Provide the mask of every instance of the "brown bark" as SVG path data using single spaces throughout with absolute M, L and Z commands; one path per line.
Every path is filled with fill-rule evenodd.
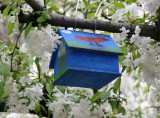
M 122 31 L 118 30 L 123 27 L 130 30 L 133 34 L 135 29 L 135 28 L 137 25 L 141 28 L 141 32 L 140 35 L 143 36 L 148 36 L 158 41 L 159 39 L 159 28 L 158 26 L 144 25 L 136 24 L 118 23 L 111 22 L 107 21 L 97 20 L 96 25 L 96 30 L 101 30 L 115 33 L 119 33 Z M 49 20 L 46 22 L 54 26 L 70 27 L 74 27 L 76 21 L 77 23 L 76 27 L 78 28 L 87 29 L 93 29 L 93 31 L 95 27 L 95 23 L 94 19 L 83 19 L 77 18 L 77 21 L 76 20 L 76 18 L 70 17 L 65 16 L 56 14 L 50 14 L 51 16 L 51 20 Z M 29 5 L 36 11 L 39 10 L 37 11 L 43 10 L 43 6 L 39 5 L 35 0 L 25 0 L 28 4 Z
M 131 33 L 134 33 L 135 28 L 137 25 L 141 28 L 141 32 L 140 35 L 143 36 L 148 36 L 155 40 L 160 41 L 159 28 L 159 26 L 145 25 L 139 24 L 135 24 L 119 23 L 111 22 L 103 20 L 97 20 L 96 23 L 96 30 L 109 31 L 107 32 L 119 33 L 122 31 L 118 30 L 123 27 L 130 30 Z M 50 14 L 51 18 L 51 20 L 49 20 L 45 21 L 53 26 L 58 26 L 65 27 L 73 27 L 75 26 L 75 22 L 77 23 L 76 26 L 76 28 L 89 29 L 95 30 L 95 19 L 85 19 L 70 17 L 65 16 L 57 14 Z M 25 0 L 27 4 L 31 6 L 34 10 L 35 11 L 41 11 L 45 8 L 43 6 L 39 5 L 37 1 L 35 0 Z M 33 20 L 30 19 L 35 19 L 30 17 L 33 15 L 26 14 L 28 15 L 23 14 L 19 19 L 20 22 L 24 23 L 28 23 L 28 22 Z

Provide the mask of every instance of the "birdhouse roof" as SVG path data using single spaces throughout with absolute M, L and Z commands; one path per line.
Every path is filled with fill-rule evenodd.
M 76 31 L 67 30 L 63 29 L 59 29 L 58 32 L 62 37 L 65 42 L 66 42 L 69 47 L 75 48 L 79 48 L 83 49 L 99 51 L 113 53 L 120 55 L 124 54 L 123 53 L 122 51 L 109 35 L 105 35 L 99 34 L 91 33 Z

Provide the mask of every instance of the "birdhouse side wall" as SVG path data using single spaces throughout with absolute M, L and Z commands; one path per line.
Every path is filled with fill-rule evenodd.
M 57 79 L 67 71 L 70 67 L 70 53 L 69 48 L 63 40 L 62 38 L 61 43 L 59 47 L 58 53 L 56 57 L 55 63 L 54 70 L 55 79 Z
M 119 73 L 119 68 L 118 55 L 106 53 L 94 51 L 92 50 L 87 50 L 75 48 L 70 48 L 70 52 L 71 66 L 72 69 L 76 69 L 90 71 L 100 72 L 115 73 Z

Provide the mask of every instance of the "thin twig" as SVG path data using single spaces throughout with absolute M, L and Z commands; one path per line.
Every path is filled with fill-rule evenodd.
M 40 81 L 42 81 L 41 78 L 40 66 L 36 66 L 38 67 L 38 77 Z
M 120 93 L 121 95 L 120 90 L 121 78 L 120 76 L 119 80 L 118 89 L 118 96 L 120 99 Z
M 46 0 L 44 0 L 44 7 L 46 10 Z
M 11 68 L 10 72 L 18 72 L 13 69 L 13 57 L 16 49 L 20 49 L 18 47 L 18 43 L 21 35 L 22 33 L 28 25 L 28 23 L 20 32 L 17 38 L 15 48 L 14 46 L 13 52 L 9 55 L 11 55 Z
M 149 108 L 154 108 L 158 110 L 160 110 L 160 106 L 152 106 L 150 107 L 146 107 Z
M 70 8 L 74 7 L 75 3 L 73 3 L 65 10 L 64 10 L 63 14 L 65 14 Z
M 85 19 L 87 19 L 88 11 L 90 9 L 87 9 L 85 13 Z M 88 0 L 88 4 L 90 4 L 90 0 Z
M 119 112 L 119 104 L 122 102 L 118 100 L 120 97 L 120 93 L 121 95 L 120 90 L 121 77 L 119 78 L 118 89 L 118 93 L 117 104 L 117 108 Z
M 67 0 L 64 0 L 64 5 L 63 6 L 65 12 L 65 8 L 66 6 Z
M 159 37 L 159 42 L 160 40 L 160 6 L 159 8 L 159 17 L 158 21 L 159 29 L 159 35 L 158 33 Z

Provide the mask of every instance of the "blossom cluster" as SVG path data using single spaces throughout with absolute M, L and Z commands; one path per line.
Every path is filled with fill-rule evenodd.
M 122 21 L 121 22 L 123 21 L 124 22 L 132 22 L 129 20 L 133 20 L 132 21 L 138 18 L 141 18 L 143 14 L 143 12 L 142 14 L 143 10 L 141 6 L 140 8 L 136 3 L 132 3 L 131 5 L 125 5 L 125 8 L 117 9 L 115 12 L 111 17 L 111 19 L 115 21 L 116 22 Z
M 153 15 L 156 15 L 157 8 L 158 10 L 160 6 L 160 0 L 139 0 L 140 3 L 144 5 L 144 8 L 145 10 L 150 12 L 152 16 Z
M 134 52 L 135 53 L 134 55 L 139 55 L 141 56 L 135 59 L 134 60 L 133 52 L 134 51 L 129 52 L 126 56 L 126 59 L 123 61 L 124 65 L 128 66 L 132 66 L 132 65 L 136 67 L 140 67 L 141 69 L 141 77 L 150 85 L 152 85 L 158 89 L 159 89 L 160 79 L 159 78 L 160 74 L 159 67 L 160 69 L 159 61 L 160 63 L 159 56 L 159 43 L 156 43 L 156 41 L 153 47 L 152 43 L 155 41 L 149 37 L 143 37 L 139 36 L 141 29 L 137 26 L 135 29 L 135 34 L 130 38 L 129 43 L 133 44 L 133 48 L 134 46 L 136 49 Z M 120 29 L 123 31 L 122 34 L 123 36 L 124 34 L 125 31 L 126 33 L 125 37 L 129 31 L 125 30 L 125 28 Z
M 5 86 L 5 92 L 9 94 L 9 98 L 7 98 L 6 104 L 9 108 L 8 107 L 7 111 L 12 112 L 29 113 L 29 110 L 34 110 L 36 106 L 42 100 L 41 96 L 42 98 L 43 93 L 42 88 L 43 90 L 43 85 L 36 83 L 38 84 L 33 84 L 32 80 L 28 77 L 25 77 L 25 79 L 24 76 L 18 80 L 22 84 L 18 84 L 12 77 L 8 77 Z
M 35 57 L 40 57 L 41 59 L 40 64 L 41 62 L 42 69 L 43 67 L 44 72 L 49 72 L 49 64 L 51 55 L 54 50 L 55 52 L 55 50 L 58 46 L 59 43 L 60 45 L 60 40 L 57 40 L 61 38 L 61 36 L 60 36 L 54 31 L 53 30 L 51 26 L 52 25 L 48 25 L 46 28 L 42 27 L 41 30 L 36 29 L 32 31 L 30 31 L 30 32 L 26 39 L 25 40 L 24 34 L 22 34 L 21 41 L 22 45 L 20 49 L 21 52 L 24 52 L 29 54 L 30 56 Z
M 2 46 L 0 53 L 0 66 L 6 67 L 8 72 L 5 72 L 0 68 L 0 87 L 4 82 L 4 93 L 1 100 L 5 102 L 9 112 L 25 113 L 34 112 L 38 114 L 44 111 L 48 113 L 52 113 L 53 118 L 111 118 L 115 117 L 120 118 L 135 118 L 139 117 L 146 118 L 152 118 L 159 117 L 159 111 L 152 106 L 158 106 L 160 103 L 159 99 L 160 93 L 160 76 L 159 43 L 148 37 L 140 37 L 141 29 L 137 26 L 134 33 L 129 40 L 128 36 L 129 30 L 123 27 L 119 30 L 123 32 L 119 34 L 110 34 L 117 42 L 124 52 L 124 56 L 120 57 L 120 63 L 126 70 L 122 69 L 121 86 L 120 90 L 115 89 L 116 82 L 114 81 L 103 88 L 96 94 L 93 93 L 92 89 L 87 89 L 71 87 L 66 87 L 54 86 L 52 83 L 55 74 L 51 73 L 52 76 L 46 75 L 49 71 L 49 64 L 52 51 L 55 51 L 60 43 L 60 36 L 54 31 L 50 25 L 46 27 L 36 28 L 32 28 L 27 37 L 25 39 L 25 31 L 21 36 L 19 44 L 20 46 L 20 51 L 16 49 L 13 59 L 13 66 L 17 72 L 10 73 L 10 67 L 11 63 L 10 59 L 10 55 L 13 48 L 12 45 Z M 133 3 L 129 5 L 124 4 L 125 8 L 117 9 L 111 17 L 113 21 L 117 22 L 121 21 L 131 23 L 138 18 L 141 18 L 143 10 L 137 3 Z M 139 0 L 140 3 L 144 5 L 144 9 L 154 15 L 160 4 L 159 0 Z M 0 35 L 0 39 L 7 38 L 3 31 L 3 25 L 2 14 L 0 14 Z M 41 57 L 40 64 L 43 72 L 37 72 L 34 58 Z M 25 13 L 33 11 L 27 4 L 22 4 L 21 8 Z M 109 93 L 109 98 L 105 101 L 98 96 L 104 93 Z M 19 33 L 18 24 L 16 24 L 13 30 L 13 34 Z M 15 23 L 15 17 L 10 17 L 10 22 Z M 72 11 L 68 10 L 66 15 L 72 16 Z M 44 2 L 43 0 L 38 0 L 43 6 Z M 69 0 L 67 5 L 72 4 L 73 1 Z M 82 0 L 79 8 L 83 7 Z M 130 73 L 131 70 L 134 72 L 129 75 L 125 73 Z M 93 99 L 101 100 L 99 103 Z M 123 101 L 117 102 L 118 98 Z M 123 99 L 127 98 L 127 103 Z M 0 91 L 3 93 L 3 87 Z M 146 84 L 151 85 L 149 88 Z M 83 16 L 83 12 L 79 16 Z M 45 103 L 42 106 L 41 102 Z M 89 5 L 88 8 L 93 7 Z M 61 10 L 64 12 L 65 8 Z M 36 107 L 40 109 L 37 111 Z

